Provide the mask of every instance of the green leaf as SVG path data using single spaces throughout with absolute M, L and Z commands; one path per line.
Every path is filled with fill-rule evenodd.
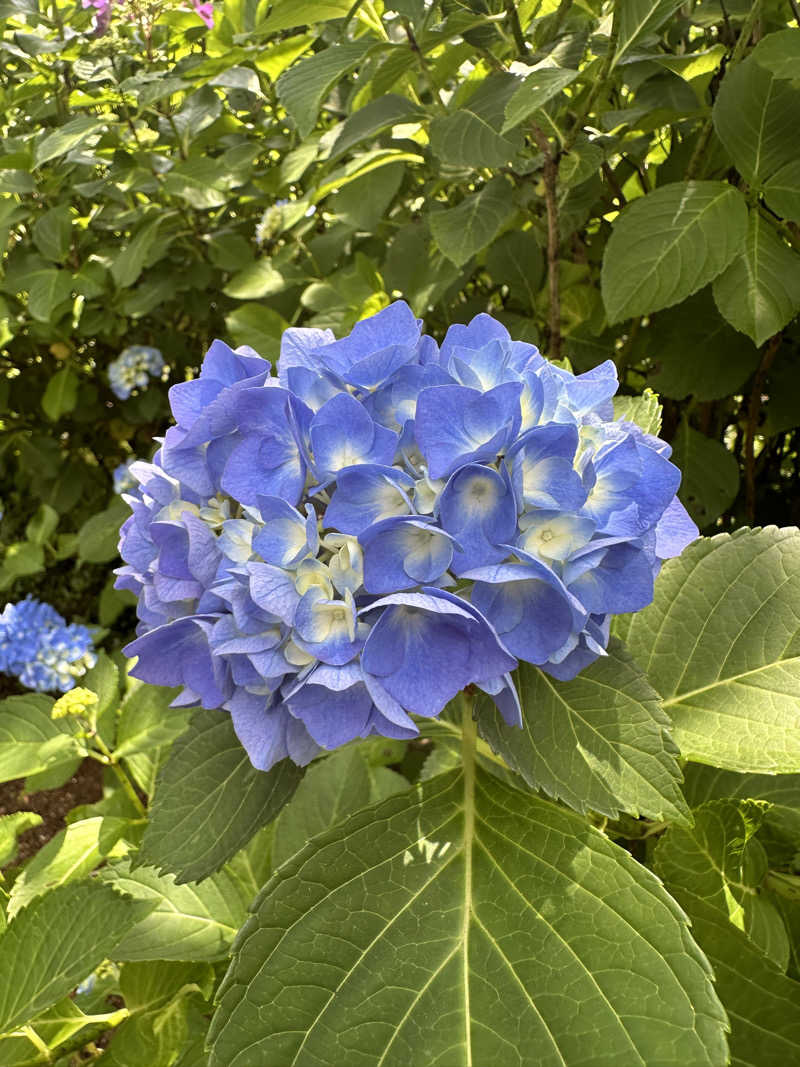
M 657 581 L 654 600 L 648 608 L 621 621 L 618 631 L 658 692 L 673 723 L 673 734 L 684 757 L 731 770 L 773 773 L 800 772 L 800 624 L 796 610 L 800 593 L 800 531 L 768 527 L 695 541 L 679 558 L 666 562 Z
M 384 218 L 403 180 L 405 169 L 403 163 L 391 163 L 375 171 L 371 171 L 356 179 L 347 183 L 345 187 L 328 199 L 326 208 L 347 224 L 369 232 L 376 229 Z
M 71 274 L 66 269 L 50 268 L 35 271 L 30 277 L 28 295 L 28 311 L 31 317 L 41 322 L 49 322 L 55 310 L 71 296 L 73 283 Z
M 271 40 L 268 49 L 264 49 L 257 52 L 253 59 L 255 66 L 274 81 L 301 55 L 309 49 L 316 39 L 315 35 L 309 34 L 302 35 L 292 35 L 282 40 Z
M 716 908 L 693 894 L 680 881 L 667 883 L 667 887 L 691 918 L 693 933 L 714 969 L 716 987 L 729 1016 L 731 1028 L 730 1039 L 731 1067 L 785 1067 L 800 1057 L 800 984 L 786 977 L 773 962 L 768 959 Z
M 26 538 L 35 544 L 44 544 L 53 534 L 59 523 L 59 516 L 57 511 L 48 504 L 41 504 L 25 528 Z
M 343 748 L 309 767 L 295 794 L 277 818 L 272 849 L 273 866 L 277 867 L 304 846 L 311 838 L 360 808 L 383 799 L 406 788 L 409 784 L 403 777 L 383 767 L 370 767 L 359 747 L 354 745 Z
M 122 250 L 115 255 L 110 267 L 111 274 L 118 288 L 127 288 L 135 284 L 141 274 L 148 256 L 156 240 L 163 217 L 160 215 L 147 221 Z
M 722 182 L 679 182 L 665 185 L 628 204 L 616 220 L 605 251 L 602 270 L 602 295 L 610 323 L 617 322 L 627 317 L 646 314 L 679 303 L 720 274 L 741 251 L 747 235 L 747 213 L 745 199 L 737 190 Z
M 522 133 L 517 132 L 508 137 L 501 134 L 506 106 L 515 93 L 519 81 L 511 74 L 495 73 L 484 80 L 461 107 L 445 116 L 437 118 L 431 123 L 429 133 L 431 148 L 446 166 L 485 168 L 499 167 L 511 161 L 523 145 Z
M 350 10 L 352 0 L 278 0 L 272 6 L 269 17 L 259 27 L 260 32 L 271 34 L 283 30 L 345 16 Z
M 544 66 L 528 75 L 509 100 L 505 108 L 505 120 L 500 128 L 500 133 L 505 134 L 519 125 L 539 110 L 550 100 L 557 96 L 578 77 L 579 71 L 549 66 Z
M 105 563 L 117 558 L 118 554 L 119 530 L 122 523 L 130 514 L 130 508 L 121 498 L 115 496 L 106 509 L 92 516 L 81 527 L 78 533 L 78 558 L 84 561 L 94 563 Z
M 11 919 L 33 900 L 61 885 L 84 878 L 106 857 L 124 854 L 128 846 L 123 843 L 116 847 L 128 824 L 125 819 L 94 817 L 72 823 L 58 833 L 39 850 L 14 882 L 8 904 L 8 914 Z
M 656 371 L 647 377 L 649 384 L 660 394 L 679 400 L 690 394 L 699 401 L 715 400 L 733 394 L 755 369 L 759 360 L 758 350 L 750 340 L 734 329 L 720 315 L 712 298 L 710 288 L 706 288 L 677 306 L 659 314 L 647 331 L 647 356 Z M 702 352 L 703 359 L 687 359 L 687 352 Z
M 620 0 L 615 13 L 618 23 L 617 43 L 613 62 L 614 66 L 642 38 L 655 32 L 671 17 L 680 5 L 680 0 Z
M 15 169 L 4 169 L 0 171 L 0 192 L 5 193 L 13 193 L 23 195 L 29 194 L 35 191 L 36 185 L 34 177 L 26 171 Z
M 46 258 L 60 263 L 66 258 L 71 246 L 72 213 L 68 203 L 50 209 L 38 218 L 33 227 L 33 237 L 35 245 Z
M 6 550 L 0 568 L 0 590 L 5 589 L 19 577 L 38 573 L 44 569 L 44 551 L 40 545 L 27 541 L 10 544 Z
M 735 456 L 720 442 L 709 438 L 693 429 L 685 417 L 679 426 L 673 442 L 672 460 L 683 473 L 679 493 L 680 499 L 693 519 L 701 529 L 708 526 L 729 508 L 738 493 L 739 485 L 739 466 Z
M 508 727 L 489 699 L 480 700 L 479 727 L 481 735 L 532 788 L 540 789 L 583 813 L 591 809 L 615 819 L 620 811 L 667 821 L 685 821 L 689 812 L 680 790 L 681 777 L 676 758 L 679 752 L 669 736 L 669 721 L 661 710 L 656 692 L 619 642 L 612 642 L 607 657 L 600 658 L 571 682 L 558 682 L 531 665 L 521 664 L 516 676 L 523 712 L 523 728 Z
M 796 222 L 800 222 L 800 160 L 794 159 L 782 167 L 764 184 L 764 195 L 769 208 L 783 218 Z
M 710 802 L 693 811 L 694 824 L 691 828 L 671 827 L 659 841 L 654 854 L 654 869 L 665 882 L 677 884 L 717 909 L 735 926 L 747 934 L 753 943 L 770 957 L 773 945 L 766 939 L 773 930 L 777 932 L 777 962 L 785 966 L 788 955 L 788 942 L 782 920 L 772 900 L 760 891 L 768 869 L 767 855 L 756 835 L 761 826 L 767 805 L 760 801 L 723 799 Z
M 504 234 L 490 246 L 487 255 L 487 267 L 496 284 L 508 286 L 510 296 L 527 307 L 533 309 L 544 271 L 544 259 L 542 251 L 532 231 L 513 230 Z
M 155 961 L 143 963 L 125 963 L 120 971 L 120 992 L 131 1015 L 115 1032 L 107 1053 L 102 1057 L 103 1067 L 127 1067 L 134 1064 L 176 1064 L 180 1053 L 189 1043 L 192 1024 L 202 1020 L 203 1001 L 210 995 L 214 982 L 213 969 L 207 964 Z
M 135 754 L 170 744 L 186 730 L 190 711 L 184 708 L 171 708 L 170 704 L 178 693 L 177 689 L 149 685 L 133 680 L 121 706 L 116 739 L 115 752 L 116 758 L 127 758 Z
M 289 760 L 282 761 L 268 772 L 256 771 L 236 736 L 229 715 L 221 712 L 200 710 L 195 713 L 185 734 L 176 741 L 158 778 L 150 818 L 141 847 L 140 861 L 177 875 L 176 883 L 201 880 L 217 870 L 246 844 L 258 829 L 272 821 L 297 788 L 303 772 Z
M 392 126 L 420 121 L 426 117 L 426 112 L 407 98 L 396 94 L 388 93 L 368 103 L 351 114 L 344 123 L 331 149 L 330 160 L 334 161 L 365 140 L 371 139 Z
M 338 81 L 356 67 L 365 57 L 368 51 L 375 46 L 373 40 L 363 39 L 359 41 L 342 44 L 333 44 L 309 58 L 302 60 L 283 73 L 276 83 L 279 100 L 294 122 L 301 137 L 306 137 L 313 129 L 322 104 Z
M 26 831 L 39 825 L 43 822 L 42 816 L 32 811 L 18 811 L 8 814 L 0 815 L 0 868 L 12 863 L 15 857 L 17 849 L 17 837 Z
M 36 167 L 66 154 L 81 144 L 92 134 L 103 128 L 106 123 L 94 116 L 82 115 L 71 120 L 45 136 L 37 144 L 34 150 L 34 163 Z
M 60 763 L 67 762 L 84 753 L 83 747 L 71 731 L 69 720 L 52 720 L 49 715 L 54 701 L 40 693 L 9 697 L 0 703 L 0 781 L 6 781 L 40 772 Z
M 662 408 L 657 395 L 650 389 L 645 389 L 644 394 L 640 396 L 614 396 L 613 403 L 615 420 L 635 423 L 646 433 L 657 436 L 661 430 Z
M 721 1065 L 725 1063 L 724 1016 L 713 992 L 708 966 L 691 941 L 684 918 L 653 876 L 578 816 L 500 783 L 469 763 L 466 770 L 443 775 L 356 814 L 325 833 L 280 868 L 266 886 L 236 941 L 233 961 L 218 994 L 219 1006 L 210 1030 L 210 1067 L 229 1067 L 244 1062 L 328 1063 L 331 1049 L 346 1041 L 349 1063 L 404 1067 L 409 1064 L 486 1065 L 506 1062 L 511 1050 L 542 1067 L 587 1062 L 587 1042 L 603 1035 L 602 1053 L 606 1063 Z M 643 982 L 655 995 L 641 998 Z
M 77 403 L 79 380 L 77 375 L 72 369 L 67 367 L 55 373 L 48 383 L 41 400 L 42 408 L 47 416 L 54 422 L 74 410 Z
M 748 335 L 759 346 L 790 322 L 800 309 L 800 256 L 785 244 L 772 225 L 764 219 L 758 210 L 751 211 L 745 247 L 733 260 L 725 272 L 714 281 L 713 288 L 714 299 L 721 314 L 738 330 Z
M 115 949 L 115 960 L 151 960 L 212 961 L 224 957 L 237 930 L 245 918 L 249 899 L 243 892 L 241 883 L 224 870 L 212 875 L 199 884 L 176 885 L 174 875 L 160 875 L 152 868 L 140 868 L 132 872 L 128 860 L 104 867 L 98 874 L 103 882 L 138 900 L 149 902 L 151 909 L 122 939 Z
M 743 774 L 719 769 L 700 764 L 689 764 L 685 770 L 685 794 L 690 806 L 696 807 L 710 800 L 722 798 L 750 798 L 768 801 L 774 806 L 781 805 L 800 809 L 800 774 Z
M 225 321 L 226 328 L 234 345 L 248 345 L 265 358 L 278 357 L 280 337 L 289 324 L 276 310 L 257 303 L 245 303 L 226 316 Z
M 431 213 L 429 217 L 431 231 L 436 243 L 445 256 L 458 266 L 462 266 L 476 253 L 490 243 L 513 213 L 514 209 L 509 185 L 503 177 L 494 177 L 481 190 L 466 197 L 462 203 L 453 208 Z
M 796 80 L 800 79 L 800 35 L 796 29 L 788 29 L 768 34 L 759 41 L 751 55 L 752 60 L 770 72 L 773 78 Z
M 262 297 L 275 294 L 285 288 L 285 283 L 281 274 L 275 268 L 269 258 L 262 257 L 236 273 L 223 289 L 225 295 L 241 300 L 256 300 Z
M 14 919 L 0 937 L 0 1033 L 4 1033 L 26 1022 L 66 995 L 100 963 L 112 954 L 123 935 L 148 912 L 151 905 L 137 903 L 96 882 L 83 882 L 63 886 L 49 893 L 29 906 Z
M 119 669 L 106 652 L 100 650 L 94 667 L 85 674 L 81 681 L 81 685 L 95 693 L 99 701 L 93 710 L 98 720 L 109 712 L 115 712 L 119 698 Z
M 757 183 L 769 177 L 783 165 L 796 157 L 796 125 L 800 102 L 800 92 L 788 82 L 777 79 L 770 71 L 750 57 L 728 71 L 722 81 L 713 109 L 714 130 L 730 155 L 736 168 L 749 183 Z

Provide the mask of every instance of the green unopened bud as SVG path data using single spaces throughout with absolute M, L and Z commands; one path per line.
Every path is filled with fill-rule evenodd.
M 80 716 L 87 716 L 89 712 L 98 702 L 98 696 L 89 689 L 82 687 L 77 687 L 62 695 L 55 703 L 51 711 L 51 719 L 59 719 L 69 715 Z

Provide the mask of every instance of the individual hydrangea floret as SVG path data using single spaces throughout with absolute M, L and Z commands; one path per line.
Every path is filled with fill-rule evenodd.
M 139 659 L 132 673 L 151 683 L 183 687 L 177 703 L 226 709 L 255 766 L 265 769 L 286 756 L 303 765 L 319 752 L 371 734 L 402 739 L 418 734 L 414 716 L 435 717 L 456 694 L 472 684 L 490 695 L 508 723 L 520 725 L 520 704 L 510 672 L 523 660 L 567 680 L 605 652 L 612 615 L 645 607 L 663 559 L 677 555 L 698 533 L 675 495 L 680 480 L 667 444 L 613 415 L 616 371 L 611 361 L 578 377 L 546 361 L 533 345 L 512 340 L 503 326 L 487 314 L 450 328 L 440 348 L 402 301 L 358 324 L 339 341 L 328 330 L 291 328 L 283 335 L 277 373 L 251 350 L 213 342 L 198 378 L 171 388 L 174 422 L 152 462 L 131 464 L 139 488 L 125 497 L 133 511 L 122 530 L 118 586 L 138 594 L 139 636 L 126 650 Z
M 166 380 L 168 369 L 159 348 L 141 345 L 134 345 L 125 348 L 116 359 L 109 364 L 108 371 L 109 382 L 112 392 L 119 398 L 124 400 L 148 386 L 151 378 Z
M 30 597 L 14 604 L 8 604 L 0 615 L 0 671 L 17 676 L 23 685 L 34 690 L 67 692 L 96 662 L 90 630 L 81 624 L 67 624 L 62 616 L 49 605 Z

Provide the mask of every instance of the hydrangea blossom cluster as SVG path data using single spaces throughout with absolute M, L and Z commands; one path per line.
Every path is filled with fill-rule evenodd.
M 133 345 L 125 348 L 116 359 L 109 364 L 108 373 L 110 387 L 117 397 L 124 400 L 140 389 L 146 388 L 151 378 L 165 378 L 168 372 L 160 350 L 154 347 L 139 345 Z
M 64 618 L 49 605 L 30 597 L 14 604 L 8 604 L 0 615 L 0 671 L 17 676 L 24 686 L 40 691 L 69 691 L 96 661 L 90 631 L 81 624 L 66 624 Z
M 512 340 L 503 326 L 486 314 L 450 328 L 440 348 L 401 301 L 359 324 L 341 341 L 326 329 L 290 328 L 283 335 L 277 373 L 251 350 L 213 343 L 198 378 L 170 389 L 174 420 L 152 462 L 132 464 L 140 488 L 127 498 L 134 512 L 122 528 L 119 584 L 139 597 L 140 635 L 126 650 L 139 659 L 133 673 L 149 682 L 184 687 L 177 703 L 227 709 L 254 765 L 264 770 L 286 755 L 302 765 L 320 751 L 369 734 L 408 739 L 419 732 L 412 716 L 436 716 L 457 693 L 472 684 L 490 694 L 508 723 L 521 723 L 519 702 L 510 673 L 522 659 L 566 680 L 605 652 L 611 616 L 647 606 L 661 561 L 679 553 L 698 532 L 675 496 L 681 475 L 669 461 L 669 446 L 632 423 L 614 420 L 612 398 L 618 386 L 613 362 L 578 376 L 547 362 L 533 345 Z

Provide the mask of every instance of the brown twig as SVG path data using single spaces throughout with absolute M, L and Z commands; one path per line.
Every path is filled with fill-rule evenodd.
M 743 25 L 731 56 L 724 68 L 726 73 L 742 59 L 760 13 L 762 0 L 754 0 L 753 4 Z M 690 180 L 698 176 L 698 172 L 713 131 L 713 117 L 709 115 L 701 131 L 696 145 L 689 162 L 686 173 L 686 179 Z
M 544 157 L 543 174 L 547 220 L 548 243 L 547 248 L 549 305 L 549 326 L 548 355 L 550 359 L 557 360 L 561 358 L 561 326 L 560 287 L 558 253 L 560 240 L 559 232 L 557 193 L 558 157 L 552 150 L 549 140 L 542 129 L 535 122 L 531 126 L 534 138 Z
M 754 376 L 749 399 L 748 412 L 744 444 L 745 478 L 745 511 L 748 522 L 752 524 L 755 519 L 755 441 L 762 401 L 762 392 L 765 378 L 768 373 L 781 342 L 782 334 L 778 333 L 766 343 L 759 366 Z

